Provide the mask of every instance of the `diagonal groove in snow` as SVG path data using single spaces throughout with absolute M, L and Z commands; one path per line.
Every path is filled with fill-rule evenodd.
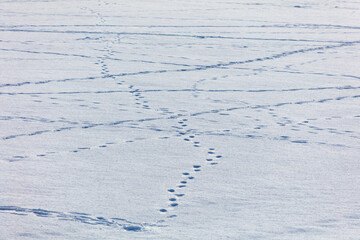
M 194 67 L 194 65 L 182 64 L 166 62 L 158 62 L 143 60 L 132 60 L 108 57 L 104 57 L 92 56 L 77 54 L 62 53 L 54 52 L 46 52 L 30 50 L 14 49 L 10 49 L 0 48 L 0 51 L 13 52 L 17 52 L 35 54 L 55 55 L 59 56 L 76 57 L 92 59 L 107 60 L 119 61 L 128 62 L 139 62 L 157 64 L 172 65 L 177 66 L 190 67 Z
M 4 106 L 0 118 L 1 132 L 0 137 L 3 192 L 0 214 L 3 224 L 0 235 L 7 239 L 31 238 L 108 239 L 150 238 L 155 239 L 250 239 L 254 238 L 275 239 L 351 238 L 357 236 L 357 224 L 360 217 L 354 210 L 358 209 L 356 160 L 359 153 L 360 132 L 357 127 L 359 122 L 360 79 L 357 51 L 360 45 L 360 28 L 355 1 L 242 1 L 141 1 L 91 0 L 87 1 L 24 0 L 0 2 L 0 61 L 4 62 L 0 70 L 0 105 Z
M 266 24 L 258 25 L 132 25 L 110 24 L 96 24 L 92 25 L 86 24 L 60 24 L 54 25 L 56 24 L 48 25 L 50 24 L 32 25 L 31 24 L 25 25 L 0 25 L 0 27 L 12 28 L 27 27 L 123 27 L 136 28 L 134 27 L 143 28 L 300 28 L 312 28 L 319 29 L 317 28 L 344 29 L 360 29 L 360 27 L 354 26 L 339 25 L 329 24 L 304 24 L 298 23 L 300 24 L 282 24 L 264 25 Z
M 200 35 L 178 34 L 161 33 L 139 32 L 112 32 L 90 31 L 85 31 L 77 30 L 79 31 L 70 30 L 66 30 L 62 31 L 58 30 L 42 30 L 20 29 L 0 29 L 0 32 L 27 32 L 56 33 L 60 33 L 65 34 L 63 33 L 74 34 L 85 34 L 118 35 L 129 35 L 152 36 L 176 37 L 196 38 L 201 39 L 223 39 L 244 40 L 248 40 L 271 41 L 279 41 L 302 42 L 326 43 L 346 43 L 342 41 L 323 40 L 303 39 L 278 38 L 270 38 L 248 37 L 236 37 L 222 36 Z
M 158 117 L 141 119 L 133 120 L 123 120 L 107 123 L 94 123 L 77 127 L 73 126 L 74 127 L 65 127 L 56 129 L 48 130 L 43 130 L 30 133 L 25 133 L 3 137 L 0 139 L 5 140 L 14 139 L 14 138 L 26 136 L 28 137 L 38 135 L 45 133 L 53 133 L 60 132 L 65 130 L 80 129 L 87 129 L 96 127 L 101 126 L 114 126 L 119 125 L 124 123 L 135 122 L 145 122 L 158 120 L 169 119 L 175 119 L 186 116 L 192 117 L 201 115 L 225 112 L 243 109 L 261 109 L 272 107 L 279 107 L 287 105 L 299 105 L 313 103 L 322 103 L 330 101 L 340 101 L 345 99 L 354 98 L 360 98 L 360 95 L 353 95 L 349 96 L 346 96 L 316 100 L 312 100 L 293 102 L 285 102 L 276 104 L 268 105 L 259 105 L 240 107 L 225 108 L 215 109 L 199 112 L 188 114 L 180 114 L 174 115 L 167 117 Z
M 347 85 L 343 86 L 322 87 L 302 88 L 280 89 L 202 89 L 198 88 L 190 89 L 155 89 L 137 90 L 136 92 L 142 93 L 163 92 L 197 92 L 216 93 L 220 93 L 218 92 L 224 93 L 228 92 L 233 93 L 238 92 L 242 93 L 244 92 L 253 93 L 276 92 L 285 92 L 308 91 L 312 91 L 335 90 L 353 90 L 360 89 L 360 86 L 354 86 Z M 85 91 L 51 92 L 0 92 L 0 95 L 8 95 L 12 96 L 21 95 L 62 95 L 85 94 L 102 94 L 125 93 L 132 93 L 135 91 L 129 90 L 105 90 L 103 91 Z
M 329 45 L 318 47 L 308 48 L 290 51 L 286 51 L 278 54 L 276 54 L 266 57 L 259 58 L 240 61 L 233 61 L 225 63 L 221 63 L 210 65 L 205 65 L 194 68 L 187 68 L 170 70 L 166 70 L 144 71 L 129 73 L 110 74 L 102 76 L 81 78 L 72 78 L 57 80 L 46 80 L 34 82 L 24 82 L 12 84 L 9 83 L 0 85 L 0 87 L 10 87 L 26 85 L 33 84 L 44 84 L 52 82 L 64 82 L 73 81 L 101 79 L 107 78 L 127 76 L 132 76 L 150 74 L 164 73 L 175 72 L 184 72 L 201 71 L 211 69 L 221 68 L 230 66 L 237 65 L 245 64 L 255 62 L 261 62 L 269 60 L 279 59 L 280 58 L 285 57 L 296 54 L 311 52 L 315 51 L 331 49 L 345 47 L 354 45 L 360 43 L 360 41 L 354 41 L 350 42 L 346 42 L 341 44 L 335 45 Z
M 275 141 L 283 141 L 295 144 L 312 144 L 325 146 L 336 147 L 351 149 L 360 149 L 360 147 L 356 146 L 350 146 L 342 144 L 338 144 L 321 142 L 312 141 L 307 139 L 301 139 L 301 140 L 289 138 L 280 138 L 267 135 L 244 134 L 238 135 L 240 134 L 226 133 L 219 133 L 208 131 L 206 132 L 198 132 L 196 133 L 200 135 L 217 136 L 222 136 L 238 138 L 247 139 L 257 140 L 266 138 L 264 139 Z

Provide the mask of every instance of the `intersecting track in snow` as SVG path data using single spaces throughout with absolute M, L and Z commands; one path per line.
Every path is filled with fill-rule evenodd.
M 49 80 L 34 82 L 25 82 L 14 84 L 4 84 L 0 85 L 0 87 L 19 86 L 30 84 L 44 84 L 52 82 L 64 82 L 71 81 L 88 80 L 118 77 L 127 76 L 132 76 L 148 74 L 152 74 L 174 72 L 178 72 L 199 71 L 216 68 L 220 68 L 227 67 L 234 65 L 247 64 L 247 63 L 267 61 L 289 56 L 295 54 L 310 52 L 329 49 L 338 48 L 355 45 L 360 43 L 360 39 L 359 41 L 346 42 L 336 45 L 328 45 L 319 47 L 303 49 L 296 50 L 292 51 L 288 51 L 266 57 L 263 57 L 241 61 L 234 61 L 226 63 L 222 63 L 197 67 L 193 68 L 189 68 L 170 70 L 143 71 L 139 72 L 129 73 L 111 74 L 107 74 L 103 76 L 97 77 L 75 78 L 55 80 Z M 69 56 L 88 57 L 83 55 L 71 55 Z M 106 58 L 99 58 L 101 59 L 114 60 L 118 59 Z M 62 54 L 58 53 L 44 53 L 47 54 Z M 40 53 L 38 52 L 32 52 L 35 53 Z M 62 55 L 67 55 L 66 53 Z
M 0 233 L 10 239 L 33 238 L 46 238 L 46 233 L 33 225 L 39 224 L 54 231 L 60 239 L 89 239 L 89 230 L 93 239 L 134 238 L 133 231 L 140 237 L 159 239 L 338 239 L 340 232 L 349 239 L 355 239 L 360 218 L 356 195 L 357 184 L 355 159 L 359 153 L 360 90 L 357 52 L 360 44 L 359 26 L 355 25 L 356 4 L 342 1 L 305 3 L 301 6 L 295 1 L 279 3 L 246 3 L 214 1 L 162 1 L 155 3 L 131 1 L 92 0 L 85 4 L 72 1 L 28 1 L 0 3 L 0 13 L 6 17 L 0 19 L 0 61 L 5 66 L 0 73 L 1 162 L 5 177 L 1 177 L 0 219 L 8 224 Z M 15 221 L 23 222 L 25 231 L 15 228 Z M 324 210 L 316 208 L 322 203 Z M 343 194 L 348 200 L 339 199 Z

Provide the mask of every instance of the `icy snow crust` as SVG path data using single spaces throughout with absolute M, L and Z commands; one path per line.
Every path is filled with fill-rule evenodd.
M 282 1 L 268 0 L 250 1 L 218 0 L 182 1 L 98 0 L 8 1 L 0 0 L 0 239 L 267 239 L 360 239 L 360 183 L 359 179 L 360 133 L 360 1 Z

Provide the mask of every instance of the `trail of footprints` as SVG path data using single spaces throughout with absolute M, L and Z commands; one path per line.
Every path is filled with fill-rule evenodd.
M 56 155 L 54 154 L 69 153 L 67 154 L 75 153 L 79 153 L 79 152 L 105 148 L 109 147 L 113 145 L 129 143 L 131 143 L 142 140 L 148 140 L 145 138 L 133 138 L 135 139 L 130 139 L 117 142 L 108 142 L 101 144 L 85 147 L 77 147 L 73 149 L 64 151 L 60 151 L 56 152 L 52 151 L 30 155 L 22 156 L 24 155 L 19 155 L 13 156 L 10 158 L 4 159 L 10 162 L 14 162 L 21 161 L 26 159 L 30 159 L 43 158 L 47 156 Z M 162 137 L 157 138 L 160 139 L 166 139 L 168 138 Z
M 144 99 L 144 96 L 142 96 L 141 92 L 138 91 L 141 89 L 138 89 L 134 88 L 134 85 L 129 85 L 128 87 L 131 93 L 135 100 L 136 108 L 142 108 L 147 110 L 151 109 L 150 108 L 148 104 L 148 101 Z
M 207 152 L 207 157 L 205 157 L 203 161 L 204 165 L 199 164 L 197 163 L 193 165 L 191 170 L 182 172 L 180 180 L 176 186 L 176 187 L 167 189 L 169 195 L 168 206 L 164 208 L 159 209 L 159 212 L 163 214 L 168 214 L 167 219 L 168 218 L 173 218 L 177 216 L 176 214 L 169 214 L 173 210 L 180 205 L 181 200 L 185 195 L 185 189 L 195 178 L 196 173 L 201 171 L 205 165 L 212 166 L 217 165 L 219 161 L 223 156 L 216 154 L 216 148 L 210 147 Z M 188 129 L 188 119 L 184 118 L 177 122 L 179 136 L 183 137 L 184 141 L 192 144 L 192 146 L 196 148 L 200 148 L 201 146 L 200 142 L 196 139 L 196 135 L 191 133 L 191 130 Z
M 178 207 L 182 199 L 185 195 L 185 189 L 194 180 L 197 173 L 203 170 L 205 166 L 214 166 L 218 164 L 222 156 L 217 154 L 215 148 L 211 147 L 207 151 L 207 155 L 203 160 L 203 165 L 197 163 L 192 165 L 191 170 L 182 172 L 179 183 L 173 188 L 169 188 L 167 191 L 169 195 L 167 207 L 159 209 L 160 213 L 168 214 L 168 218 L 176 217 L 175 213 L 171 215 L 168 213 Z M 188 119 L 184 118 L 179 120 L 178 120 L 176 128 L 178 129 L 179 136 L 182 137 L 185 142 L 187 142 L 196 148 L 202 148 L 200 142 L 196 139 L 196 135 L 192 133 L 190 129 L 188 129 Z M 106 63 L 106 59 L 113 55 L 112 49 L 108 40 L 103 40 L 106 44 L 106 48 L 104 49 L 106 53 L 100 58 L 96 64 L 99 64 L 101 68 L 101 75 L 104 77 L 108 76 L 115 80 L 116 80 L 114 76 L 109 75 L 110 73 L 108 66 Z M 130 92 L 134 98 L 136 107 L 148 110 L 151 109 L 141 92 L 140 89 L 134 87 L 134 85 L 127 85 Z M 78 147 L 78 148 L 68 151 L 74 153 L 95 148 L 95 147 Z M 91 13 L 96 14 L 100 22 L 104 23 L 105 21 L 101 14 L 91 10 Z M 334 99 L 323 99 L 316 102 L 320 103 L 332 100 L 342 100 L 348 96 Z M 96 146 L 96 148 L 105 148 L 109 145 L 117 143 L 111 142 L 107 142 L 107 143 Z M 166 108 L 160 109 L 163 115 L 171 113 Z M 198 83 L 200 84 L 207 79 L 201 79 L 193 87 L 196 91 Z M 45 154 L 38 154 L 37 157 L 43 157 L 48 154 L 52 154 L 56 152 L 48 152 Z M 286 123 L 277 123 L 280 124 L 290 124 L 289 119 L 284 119 Z M 116 81 L 118 85 L 122 85 L 126 82 L 122 81 Z M 14 158 L 20 160 L 24 156 L 14 156 Z M 294 104 L 302 104 L 308 102 L 304 101 L 302 102 L 297 102 Z M 195 91 L 194 95 L 195 99 L 199 94 Z M 279 106 L 290 103 L 281 103 L 275 106 Z M 273 112 L 273 118 L 277 117 Z M 127 142 L 133 142 L 131 139 Z M 228 76 L 225 74 L 224 78 Z M 214 78 L 210 80 L 217 80 Z
M 198 164 L 194 164 L 191 171 L 182 173 L 179 183 L 175 188 L 171 188 L 167 190 L 169 194 L 168 207 L 160 209 L 160 213 L 166 214 L 170 211 L 174 209 L 179 206 L 179 200 L 186 195 L 183 190 L 190 182 L 195 179 L 194 175 L 202 169 L 202 165 Z M 187 126 L 188 119 L 185 118 L 178 121 L 176 126 L 174 126 L 177 130 L 179 134 L 176 136 L 182 136 L 186 142 L 192 143 L 193 147 L 197 148 L 201 148 L 200 142 L 196 140 L 196 136 L 190 133 L 191 131 L 187 129 L 188 125 Z M 142 94 L 138 88 L 133 85 L 129 84 L 128 87 L 135 101 L 136 108 L 150 110 L 151 108 L 148 104 L 148 102 Z M 218 164 L 218 160 L 223 156 L 215 154 L 215 148 L 208 148 L 208 155 L 205 159 L 204 162 L 211 166 Z M 98 62 L 101 64 L 102 75 L 108 75 L 109 71 L 103 59 Z M 166 108 L 160 108 L 161 115 L 174 114 L 171 112 Z M 79 148 L 71 152 L 78 152 L 82 150 L 87 150 L 91 148 Z M 117 81 L 117 85 L 124 85 L 125 81 Z M 174 214 L 170 215 L 170 214 L 166 217 L 171 218 L 178 216 Z M 111 53 L 111 49 L 109 47 L 105 50 L 110 54 Z M 99 148 L 107 146 L 105 145 L 103 146 L 99 146 Z M 104 56 L 106 59 L 107 55 Z
M 147 223 L 135 222 L 122 218 L 115 217 L 113 218 L 107 218 L 99 216 L 94 216 L 87 213 L 75 212 L 62 212 L 37 208 L 37 209 L 19 207 L 17 206 L 0 206 L 0 213 L 7 213 L 15 215 L 21 215 L 25 216 L 30 215 L 34 215 L 38 217 L 47 218 L 54 218 L 63 221 L 71 221 L 89 225 L 107 226 L 108 227 L 121 228 L 126 231 L 132 231 L 134 232 L 145 231 L 147 227 L 163 227 L 163 225 Z
M 58 152 L 49 151 L 47 152 L 36 154 L 23 156 L 19 155 L 20 156 L 14 156 L 11 158 L 6 159 L 7 161 L 12 162 L 20 161 L 25 159 L 29 159 L 42 158 L 48 156 L 55 155 L 53 154 L 68 153 L 77 153 L 82 151 L 91 150 L 102 148 L 105 148 L 111 145 L 118 144 L 120 144 L 116 142 L 105 142 L 107 143 L 96 145 L 97 146 L 82 147 L 78 147 L 70 150 Z M 125 142 L 134 142 L 134 140 L 129 140 Z
M 351 130 L 339 130 L 335 128 L 329 127 L 320 127 L 316 126 L 316 120 L 321 120 L 330 121 L 336 119 L 354 118 L 354 119 L 359 117 L 359 115 L 351 116 L 331 116 L 320 118 L 308 118 L 302 121 L 295 122 L 284 116 L 282 117 L 277 114 L 274 113 L 274 109 L 270 108 L 269 110 L 269 114 L 273 117 L 276 122 L 277 125 L 283 127 L 290 126 L 292 131 L 300 131 L 302 127 L 304 132 L 307 127 L 307 132 L 311 134 L 318 134 L 322 131 L 326 131 L 331 134 L 344 135 L 353 138 L 360 139 L 360 133 L 356 131 Z

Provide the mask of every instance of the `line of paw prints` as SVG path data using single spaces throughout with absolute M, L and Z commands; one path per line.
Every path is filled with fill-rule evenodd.
M 133 143 L 142 140 L 147 140 L 147 138 L 133 138 L 135 139 L 131 139 L 119 142 L 108 142 L 94 146 L 86 147 L 78 147 L 74 149 L 65 151 L 57 151 L 59 152 L 49 151 L 44 153 L 29 155 L 17 155 L 13 156 L 10 158 L 3 159 L 9 162 L 13 162 L 22 161 L 27 159 L 42 158 L 49 156 L 50 156 L 63 153 L 78 153 L 84 151 L 92 150 L 97 149 L 104 149 L 112 145 L 119 144 L 129 143 Z M 166 140 L 169 137 L 159 137 L 158 139 Z
M 97 58 L 99 59 L 95 62 L 96 65 L 100 65 L 102 78 L 103 77 L 109 77 L 114 80 L 115 80 L 115 76 L 111 76 L 108 64 L 107 65 L 106 60 L 114 55 L 112 47 L 113 43 L 113 41 L 106 39 L 102 39 L 102 40 L 106 46 L 105 47 L 103 50 L 103 52 L 105 52 L 103 56 Z M 120 81 L 119 85 L 123 84 Z
M 83 151 L 95 149 L 104 148 L 108 147 L 110 145 L 118 144 L 115 142 L 106 142 L 105 144 L 101 144 L 97 146 L 87 147 L 78 147 L 78 148 L 67 151 L 64 152 L 66 153 L 77 153 Z M 47 152 L 43 154 L 37 154 L 36 157 L 44 157 L 50 155 L 52 155 L 60 152 Z
M 168 203 L 168 207 L 159 209 L 160 213 L 167 214 L 174 209 L 179 206 L 179 202 L 181 198 L 185 196 L 184 190 L 189 182 L 195 179 L 195 173 L 202 171 L 203 166 L 199 164 L 194 164 L 191 171 L 182 173 L 181 179 L 176 187 L 177 188 L 171 188 L 167 190 L 169 195 Z M 201 147 L 200 142 L 196 140 L 196 135 L 189 133 L 191 132 L 187 129 L 188 123 L 187 125 L 188 119 L 183 118 L 177 122 L 180 136 L 184 136 L 184 141 L 194 144 L 192 145 L 197 148 Z M 205 159 L 204 163 L 208 165 L 208 166 L 212 166 L 217 165 L 219 161 L 223 156 L 216 154 L 215 148 L 210 147 L 212 148 L 208 148 L 207 156 Z M 173 214 L 166 217 L 170 218 L 174 218 L 178 215 Z
M 124 140 L 126 141 L 114 142 L 107 142 L 103 144 L 100 144 L 96 146 L 83 147 L 79 147 L 71 150 L 60 151 L 54 152 L 56 151 L 48 151 L 43 153 L 26 155 L 15 155 L 11 157 L 6 158 L 2 159 L 5 160 L 9 162 L 13 162 L 22 161 L 27 159 L 44 158 L 44 157 L 63 153 L 77 153 L 83 151 L 101 148 L 105 148 L 109 146 L 109 145 L 118 144 L 129 143 L 136 142 L 140 140 L 146 140 L 149 138 L 133 138 L 135 139 Z M 157 138 L 161 140 L 165 140 L 169 139 L 169 136 L 161 136 Z M 199 142 L 194 142 L 194 146 L 196 147 L 200 147 Z M 195 136 L 190 136 L 191 139 Z M 183 121 L 187 121 L 186 119 Z M 62 129 L 66 129 L 68 128 L 64 128 Z
M 288 117 L 284 116 L 283 117 L 276 115 L 278 114 L 273 113 L 274 109 L 269 109 L 270 113 L 271 116 L 275 119 L 277 119 L 276 124 L 281 127 L 290 126 L 292 131 L 300 131 L 300 128 L 303 127 L 304 131 L 307 127 L 308 131 L 306 132 L 313 134 L 317 134 L 322 131 L 326 131 L 331 134 L 344 135 L 353 138 L 360 139 L 359 132 L 352 130 L 340 130 L 335 128 L 323 127 L 319 127 L 314 125 L 318 120 L 325 121 L 337 120 L 341 119 L 345 119 L 345 117 L 341 116 L 333 116 L 318 118 L 309 118 L 301 121 L 295 122 L 297 121 L 291 121 Z M 354 118 L 359 116 L 353 116 Z
M 170 111 L 169 108 L 164 107 L 155 109 L 155 108 L 150 106 L 148 100 L 144 97 L 142 91 L 141 93 L 141 89 L 137 88 L 133 85 L 128 85 L 129 92 L 131 93 L 135 100 L 136 109 L 137 108 L 139 108 L 147 110 L 153 110 L 159 112 L 160 115 L 167 115 L 174 114 L 174 112 Z M 122 79 L 121 84 L 125 84 L 125 81 L 123 80 Z M 143 112 L 138 112 L 141 113 Z
M 133 85 L 128 85 L 129 92 L 131 93 L 135 100 L 136 109 L 137 108 L 141 108 L 141 109 L 157 111 L 160 115 L 167 115 L 174 114 L 174 112 L 170 111 L 169 108 L 164 107 L 155 109 L 155 108 L 150 106 L 148 100 L 144 97 L 142 91 L 141 93 L 141 89 L 137 88 Z M 126 84 L 124 80 L 123 81 L 122 79 L 121 84 Z M 138 113 L 142 113 L 141 111 Z
M 148 138 L 133 138 L 135 139 L 122 140 L 124 141 L 116 142 L 108 142 L 94 146 L 86 147 L 78 147 L 74 149 L 70 150 L 54 152 L 55 151 L 50 151 L 43 153 L 39 154 L 25 155 L 15 155 L 9 158 L 8 158 L 3 159 L 9 162 L 13 162 L 22 161 L 27 159 L 42 158 L 53 155 L 64 153 L 78 153 L 84 151 L 92 150 L 97 149 L 104 149 L 111 146 L 112 145 L 120 144 L 131 143 L 137 142 L 143 140 L 148 140 Z M 162 140 L 166 140 L 170 138 L 167 136 L 160 136 L 162 137 L 158 137 L 158 139 Z
M 179 123 L 180 127 L 178 127 L 184 131 L 179 131 L 179 134 L 184 137 L 184 141 L 188 142 L 193 144 L 193 147 L 200 148 L 201 146 L 200 142 L 197 140 L 196 139 L 196 135 L 191 133 L 189 129 L 186 129 L 188 125 L 187 124 L 188 119 L 183 119 L 177 122 Z M 215 161 L 214 160 L 222 158 L 222 156 L 220 155 L 216 155 L 215 150 L 215 148 L 209 148 L 208 151 L 209 158 L 208 158 L 205 160 L 211 164 L 209 165 L 215 165 L 218 163 Z
M 128 89 L 129 87 L 130 92 L 135 99 L 135 103 L 137 108 L 140 108 L 148 110 L 150 109 L 150 105 L 149 107 L 148 102 L 139 90 L 134 88 L 134 85 L 129 85 Z
M 129 91 L 135 100 L 135 102 L 136 108 L 140 108 L 148 110 L 151 108 L 148 104 L 148 102 L 145 98 L 140 91 L 140 89 L 135 88 L 134 85 L 130 85 L 126 86 L 127 85 L 125 81 L 126 80 L 120 79 L 121 80 L 118 79 L 114 76 L 110 75 L 110 72 L 108 66 L 105 61 L 108 57 L 109 58 L 114 55 L 111 45 L 112 43 L 108 41 L 106 43 L 107 47 L 103 50 L 107 53 L 94 64 L 100 64 L 101 68 L 101 75 L 104 77 L 108 77 L 114 80 L 116 84 L 120 86 L 126 87 L 130 90 Z M 116 39 L 113 41 L 116 42 Z

